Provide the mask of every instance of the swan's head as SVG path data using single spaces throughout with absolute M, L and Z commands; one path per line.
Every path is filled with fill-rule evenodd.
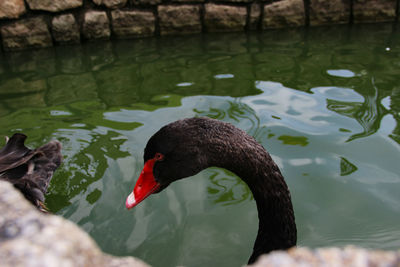
M 148 142 L 144 151 L 144 166 L 142 171 L 131 194 L 126 198 L 126 207 L 129 209 L 134 207 L 150 195 L 161 191 L 174 181 L 191 176 L 208 167 L 208 163 L 209 159 L 206 155 L 208 132 L 207 127 L 214 123 L 214 120 L 203 118 L 193 118 L 174 122 L 165 126 L 152 136 Z

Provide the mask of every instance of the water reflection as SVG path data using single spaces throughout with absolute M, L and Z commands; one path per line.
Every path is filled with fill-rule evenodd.
M 210 180 L 212 184 L 212 186 L 207 187 L 207 190 L 214 200 L 215 203 L 219 203 L 223 205 L 230 205 L 239 203 L 247 199 L 252 199 L 253 197 L 251 192 L 246 184 L 239 178 L 235 175 L 225 170 L 221 172 L 217 170 L 213 170 L 210 176 Z
M 149 137 L 163 125 L 180 118 L 195 116 L 207 116 L 229 122 L 246 131 L 267 148 L 282 170 L 292 192 L 299 231 L 299 245 L 318 246 L 331 246 L 351 243 L 381 249 L 399 247 L 398 216 L 400 210 L 398 165 L 400 137 L 399 32 L 389 24 L 275 31 L 256 34 L 212 34 L 173 38 L 167 37 L 128 41 L 89 43 L 83 46 L 72 46 L 4 54 L 0 54 L 0 135 L 8 135 L 12 132 L 23 131 L 29 136 L 28 144 L 33 147 L 55 138 L 60 139 L 64 147 L 65 161 L 51 184 L 47 204 L 51 210 L 77 223 L 93 236 L 104 251 L 118 255 L 136 255 L 156 266 L 198 265 L 229 266 L 245 263 L 252 247 L 257 225 L 256 209 L 249 188 L 235 175 L 220 169 L 211 168 L 189 179 L 176 183 L 162 193 L 152 196 L 133 212 L 127 212 L 124 207 L 124 197 L 131 189 L 143 166 L 143 149 Z
M 332 76 L 339 77 L 348 78 L 355 77 L 356 75 L 355 73 L 349 70 L 341 69 L 339 70 L 327 70 L 327 73 Z
M 284 145 L 294 145 L 307 146 L 309 142 L 307 138 L 303 136 L 294 136 L 282 135 L 277 138 L 282 141 Z
M 54 213 L 71 204 L 71 200 L 76 196 L 81 195 L 86 195 L 86 199 L 90 204 L 94 204 L 100 197 L 102 192 L 99 188 L 92 188 L 91 191 L 87 192 L 89 185 L 104 177 L 105 172 L 109 168 L 108 159 L 116 160 L 131 155 L 121 147 L 126 140 L 118 133 L 103 127 L 99 127 L 91 131 L 85 130 L 60 130 L 56 136 L 63 144 L 66 149 L 64 149 L 65 160 L 59 175 L 55 176 L 49 193 L 46 202 Z M 67 148 L 74 148 L 70 150 Z
M 364 103 L 354 102 L 338 101 L 330 99 L 327 99 L 327 108 L 340 114 L 348 117 L 356 119 L 363 129 L 362 133 L 355 134 L 349 137 L 348 141 L 351 141 L 355 139 L 365 137 L 376 133 L 379 129 L 381 121 L 386 114 L 388 113 L 386 108 L 381 104 L 382 100 L 382 96 L 378 96 L 378 89 L 375 85 L 373 79 L 371 83 L 373 90 L 373 94 L 367 93 L 364 97 Z
M 348 160 L 346 158 L 342 157 L 341 156 L 340 169 L 340 174 L 341 176 L 345 176 L 349 175 L 357 170 L 358 168 Z
M 260 133 L 259 132 L 263 130 L 260 124 L 260 121 L 254 109 L 242 101 L 243 100 L 239 98 L 232 100 L 228 100 L 224 105 L 217 108 L 212 107 L 212 102 L 209 102 L 211 105 L 207 105 L 202 109 L 195 108 L 194 110 L 197 116 L 205 116 L 216 119 L 227 121 L 235 124 L 236 125 L 240 125 L 240 128 L 244 129 L 250 134 L 257 139 L 257 137 Z

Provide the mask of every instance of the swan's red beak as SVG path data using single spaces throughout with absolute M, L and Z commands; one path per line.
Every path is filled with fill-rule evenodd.
M 151 159 L 146 162 L 142 171 L 137 181 L 132 193 L 127 197 L 126 202 L 126 209 L 130 209 L 134 207 L 150 195 L 156 191 L 160 188 L 160 184 L 156 181 L 154 177 L 153 170 L 154 164 L 156 160 L 155 159 Z

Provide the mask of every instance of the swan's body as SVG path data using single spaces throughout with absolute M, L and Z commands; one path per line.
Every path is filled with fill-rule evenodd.
M 191 176 L 206 168 L 214 166 L 224 168 L 233 172 L 246 182 L 252 192 L 257 205 L 259 220 L 259 228 L 253 251 L 248 263 L 253 263 L 259 255 L 275 250 L 287 249 L 296 245 L 297 234 L 293 209 L 289 190 L 278 167 L 265 149 L 250 136 L 243 131 L 230 124 L 207 118 L 192 118 L 174 122 L 165 126 L 150 138 L 144 152 L 144 159 L 145 165 L 132 193 L 128 197 L 126 203 L 127 208 L 132 208 L 149 195 L 160 191 L 176 180 Z
M 16 133 L 10 139 L 6 138 L 6 144 L 0 151 L 0 179 L 8 181 L 21 191 L 25 197 L 41 211 L 46 211 L 44 204 L 44 197 L 47 191 L 47 188 L 54 172 L 58 168 L 62 161 L 61 148 L 61 144 L 57 141 L 52 141 L 34 150 L 25 147 L 24 142 L 27 137 L 23 134 Z

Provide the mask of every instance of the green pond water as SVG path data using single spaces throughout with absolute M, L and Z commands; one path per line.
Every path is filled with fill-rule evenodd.
M 125 199 L 132 189 L 143 165 L 143 150 L 149 137 L 165 124 L 185 117 L 206 116 L 232 123 L 256 138 L 271 154 L 281 169 L 291 190 L 298 229 L 298 246 L 317 247 L 355 245 L 376 249 L 399 249 L 400 242 L 400 30 L 393 24 L 342 26 L 246 34 L 209 34 L 179 37 L 92 43 L 13 53 L 0 53 L 0 136 L 10 135 L 15 132 L 23 132 L 28 135 L 27 146 L 36 147 L 52 139 L 58 139 L 63 143 L 64 162 L 52 180 L 46 202 L 51 211 L 76 223 L 95 239 L 103 251 L 115 255 L 130 255 L 138 257 L 155 266 L 240 266 L 246 263 L 251 253 L 258 226 L 256 206 L 248 187 L 236 176 L 222 169 L 210 168 L 191 178 L 174 183 L 161 193 L 151 196 L 132 210 L 125 210 Z

